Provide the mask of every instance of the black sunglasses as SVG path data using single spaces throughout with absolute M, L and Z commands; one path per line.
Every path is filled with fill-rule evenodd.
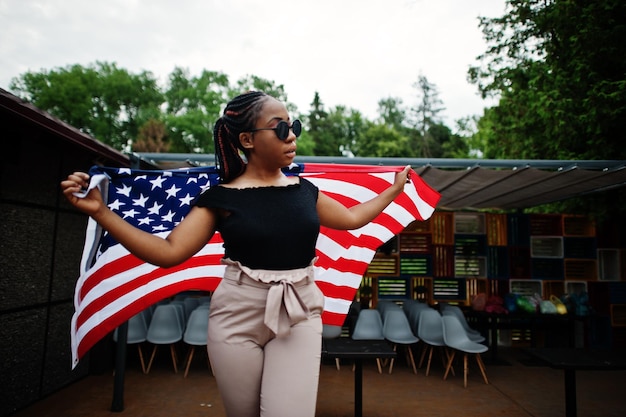
M 302 131 L 302 125 L 300 120 L 294 120 L 290 126 L 285 120 L 281 120 L 275 128 L 258 128 L 250 130 L 250 132 L 254 132 L 264 130 L 271 130 L 275 131 L 276 135 L 281 141 L 285 141 L 289 135 L 289 130 L 291 129 L 296 137 L 299 137 Z

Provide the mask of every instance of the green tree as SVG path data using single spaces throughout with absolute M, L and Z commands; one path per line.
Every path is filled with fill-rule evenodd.
M 316 91 L 309 114 L 306 118 L 309 124 L 309 133 L 314 145 L 313 151 L 314 155 L 323 156 L 339 156 L 352 154 L 352 148 L 358 144 L 358 135 L 365 122 L 360 112 L 341 106 L 337 106 L 328 113 L 324 108 L 323 102 Z
M 321 144 L 322 138 L 323 125 L 328 115 L 324 108 L 324 105 L 320 97 L 318 92 L 314 92 L 314 96 L 308 116 L 305 117 L 305 120 L 308 124 L 308 132 L 313 144 L 313 155 L 322 148 Z
M 277 85 L 274 81 L 269 80 L 253 75 L 247 75 L 237 81 L 235 88 L 231 89 L 230 94 L 230 98 L 234 97 L 244 92 L 253 90 L 258 91 L 262 91 L 275 98 L 285 103 L 288 111 L 293 114 L 297 112 L 297 106 L 289 101 L 283 85 L 281 84 Z
M 406 110 L 403 106 L 403 102 L 401 98 L 387 97 L 389 98 L 382 99 L 378 101 L 378 112 L 381 122 L 390 127 L 400 129 L 406 121 Z
M 498 105 L 484 115 L 490 120 L 480 126 L 494 129 L 484 133 L 487 149 L 484 156 L 491 157 L 569 159 L 621 159 L 625 157 L 623 120 L 626 116 L 626 42 L 626 3 L 619 0 L 508 0 L 506 15 L 496 18 L 481 18 L 481 27 L 490 47 L 479 58 L 481 64 L 470 69 L 469 77 L 483 95 L 499 97 Z
M 366 128 L 360 136 L 359 145 L 355 151 L 355 155 L 361 157 L 405 157 L 410 151 L 409 140 L 407 136 L 402 135 L 399 130 L 386 124 L 376 124 L 369 122 Z
M 412 125 L 416 131 L 412 136 L 414 154 L 418 156 L 429 157 L 434 157 L 432 147 L 437 145 L 436 139 L 431 134 L 431 127 L 441 122 L 439 115 L 445 109 L 442 104 L 437 87 L 428 80 L 426 76 L 419 75 L 417 82 L 412 85 L 417 91 L 418 104 L 411 109 L 413 118 Z
M 170 144 L 167 140 L 167 128 L 162 121 L 154 119 L 150 119 L 141 127 L 137 138 L 132 145 L 132 151 L 137 152 L 165 153 L 170 151 Z
M 479 57 L 480 64 L 469 69 L 469 77 L 484 97 L 491 96 L 499 99 L 498 104 L 487 111 L 478 123 L 478 140 L 484 144 L 484 156 L 490 158 L 588 159 L 626 159 L 624 120 L 626 116 L 626 42 L 626 3 L 620 0 L 508 0 L 505 16 L 495 18 L 481 18 L 481 24 L 488 47 L 485 53 Z M 623 215 L 626 199 L 626 193 L 623 187 L 612 193 L 594 194 L 592 198 L 575 199 L 549 207 L 536 209 L 594 214 L 599 218 L 609 218 L 618 214 Z
M 322 133 L 320 138 L 320 142 L 316 143 L 315 151 L 316 155 L 331 156 L 349 156 L 354 155 L 353 149 L 358 146 L 359 140 L 359 135 L 365 125 L 365 121 L 359 111 L 340 105 L 335 107 L 328 113 L 328 117 L 324 120 Z
M 138 74 L 131 74 L 127 71 L 119 68 L 114 63 L 99 62 L 87 67 L 74 65 L 47 71 L 25 73 L 11 82 L 10 87 L 19 96 L 73 126 L 120 150 L 128 149 L 129 139 L 136 137 L 140 127 L 151 117 L 159 113 L 158 109 L 164 99 L 151 72 L 142 72 Z
M 303 126 L 303 130 L 301 136 L 297 140 L 297 154 L 303 156 L 314 156 L 314 151 L 315 145 L 311 136 L 307 131 L 305 126 Z
M 213 124 L 220 116 L 220 111 L 228 99 L 229 88 L 227 76 L 222 73 L 203 70 L 199 76 L 191 76 L 187 70 L 180 68 L 175 68 L 169 76 L 168 86 L 164 94 L 167 101 L 165 121 L 169 131 L 170 152 L 189 153 L 210 153 L 214 151 L 213 138 Z
M 469 154 L 469 147 L 467 141 L 459 135 L 452 133 L 451 129 L 442 123 L 439 123 L 431 125 L 426 135 L 431 141 L 430 149 L 432 158 L 467 158 Z
M 466 152 L 465 158 L 483 158 L 484 142 L 478 130 L 478 124 L 481 119 L 478 115 L 473 115 L 461 118 L 456 121 L 456 131 L 464 144 Z M 458 158 L 462 156 L 454 156 Z

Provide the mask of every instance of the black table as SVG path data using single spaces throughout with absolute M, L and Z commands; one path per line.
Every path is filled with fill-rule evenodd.
M 396 353 L 390 345 L 384 340 L 355 340 L 345 337 L 331 339 L 323 339 L 322 355 L 331 359 L 352 359 L 355 363 L 355 389 L 355 417 L 362 417 L 362 365 L 364 359 L 387 358 L 394 358 Z
M 467 310 L 464 313 L 473 326 L 481 330 L 486 334 L 491 357 L 490 359 L 492 364 L 498 364 L 498 331 L 504 329 L 526 329 L 530 330 L 531 339 L 530 342 L 531 348 L 537 348 L 537 333 L 541 330 L 551 333 L 557 330 L 564 330 L 567 334 L 567 339 L 566 344 L 568 348 L 574 348 L 576 344 L 576 322 L 584 322 L 586 327 L 589 320 L 590 316 L 585 316 L 550 314 L 516 312 L 507 314 L 489 313 L 482 311 Z
M 575 417 L 577 414 L 576 395 L 576 376 L 575 374 L 577 370 L 626 370 L 626 357 L 608 351 L 579 349 L 575 348 L 538 348 L 536 349 L 526 349 L 527 353 L 545 363 L 552 368 L 564 370 L 565 397 L 566 407 L 566 417 Z

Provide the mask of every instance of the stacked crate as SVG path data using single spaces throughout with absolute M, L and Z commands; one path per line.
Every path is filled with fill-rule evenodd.
M 612 234 L 603 233 L 603 239 L 598 239 L 598 245 L 596 258 L 598 267 L 597 281 L 588 283 L 589 288 L 590 302 L 597 314 L 608 317 L 609 323 L 612 329 L 612 337 L 616 346 L 626 346 L 626 252 L 623 248 L 625 243 L 623 235 L 618 233 Z
M 488 239 L 487 230 L 487 222 L 485 213 L 456 212 L 454 218 L 454 225 L 455 229 L 454 240 L 454 276 L 460 287 L 465 289 L 464 293 L 459 292 L 456 297 L 465 304 L 470 304 L 473 297 L 479 293 L 487 293 L 488 289 L 487 280 L 487 273 L 488 267 L 487 256 L 488 248 L 487 243 Z
M 405 293 L 397 294 L 398 291 L 402 291 L 403 283 L 398 281 L 400 258 L 397 247 L 398 239 L 397 235 L 378 250 L 368 267 L 362 285 L 370 286 L 372 299 L 372 306 L 376 305 L 379 299 L 400 299 L 405 297 Z
M 418 297 L 431 302 L 449 302 L 468 305 L 477 293 L 497 294 L 502 296 L 510 292 L 530 295 L 537 293 L 544 298 L 587 290 L 587 283 L 594 281 L 618 281 L 624 279 L 624 249 L 598 248 L 594 223 L 585 217 L 555 214 L 504 214 L 469 212 L 452 212 L 436 211 L 428 221 L 412 223 L 401 233 L 380 248 L 367 270 L 366 277 L 374 283 L 374 298 L 385 298 L 397 301 Z
M 534 214 L 529 217 L 530 237 L 531 273 L 531 278 L 554 284 L 554 282 L 562 288 L 564 277 L 564 255 L 562 225 L 561 215 L 552 215 Z
M 510 214 L 507 219 L 509 266 L 509 279 L 530 279 L 531 275 L 530 254 L 530 233 L 529 216 L 521 214 Z
M 594 223 L 584 216 L 563 215 L 564 257 L 565 293 L 587 291 L 587 281 L 597 281 L 598 275 L 596 231 Z
M 456 264 L 455 229 L 456 213 L 452 212 L 437 212 L 433 218 L 433 225 L 432 229 L 433 237 L 433 300 L 436 302 L 463 303 L 466 297 L 465 280 L 460 280 L 455 276 Z

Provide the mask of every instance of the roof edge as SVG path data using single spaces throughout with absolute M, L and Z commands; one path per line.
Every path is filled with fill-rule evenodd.
M 353 157 L 331 156 L 297 156 L 293 162 L 302 163 L 310 162 L 321 163 L 354 164 L 363 165 L 398 166 L 410 165 L 414 167 L 429 166 L 439 168 L 469 169 L 477 167 L 497 169 L 515 169 L 531 167 L 539 169 L 562 170 L 575 168 L 590 170 L 606 170 L 621 169 L 626 167 L 626 160 L 550 160 L 528 159 L 476 159 L 436 158 L 410 158 L 388 157 Z M 194 162 L 200 164 L 215 164 L 215 154 L 175 153 L 133 153 L 136 158 L 152 163 L 167 162 Z
M 70 125 L 12 94 L 4 89 L 0 88 L 0 107 L 16 115 L 57 135 L 62 138 L 79 145 L 99 155 L 107 158 L 126 166 L 130 166 L 130 157 L 122 152 L 106 144 Z

